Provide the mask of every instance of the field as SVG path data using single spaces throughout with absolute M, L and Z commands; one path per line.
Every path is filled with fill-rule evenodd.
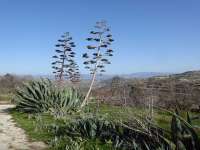
M 139 84 L 135 84 L 139 80 L 126 80 L 117 77 L 103 82 L 98 82 L 95 86 L 90 97 L 84 105 L 82 106 L 85 99 L 87 84 L 81 82 L 80 87 L 67 84 L 63 87 L 53 80 L 45 79 L 39 79 L 23 80 L 17 81 L 15 86 L 8 87 L 2 86 L 3 91 L 0 95 L 0 102 L 5 103 L 13 103 L 16 107 L 10 110 L 9 113 L 17 124 L 17 127 L 24 129 L 30 143 L 34 142 L 48 145 L 47 149 L 54 150 L 105 150 L 127 150 L 132 149 L 143 150 L 164 150 L 181 148 L 177 141 L 183 144 L 186 149 L 190 150 L 190 148 L 198 150 L 200 133 L 200 123 L 198 106 L 195 113 L 190 111 L 190 107 L 194 100 L 197 104 L 197 95 L 195 95 L 193 100 L 190 100 L 190 95 L 179 97 L 173 97 L 174 95 L 167 90 L 163 93 L 158 94 L 160 92 L 158 87 L 157 100 L 152 106 L 150 102 L 152 95 L 142 90 L 142 87 L 147 87 L 152 84 L 159 85 L 167 84 L 169 79 L 162 80 L 158 79 L 154 79 L 140 80 Z M 181 83 L 181 90 L 186 85 Z M 118 99 L 117 104 L 115 99 Z M 123 100 L 125 96 L 126 101 Z M 195 143 L 194 145 L 190 143 Z
M 14 109 L 14 110 L 11 111 L 11 114 L 16 122 L 17 122 L 19 126 L 25 130 L 31 140 L 36 141 L 42 141 L 46 143 L 52 143 L 52 139 L 56 138 L 55 137 L 54 133 L 50 132 L 47 132 L 47 130 L 43 128 L 40 128 L 40 125 L 43 124 L 47 125 L 54 124 L 58 124 L 62 126 L 64 124 L 63 119 L 56 119 L 51 116 L 48 114 L 44 113 L 40 115 L 41 117 L 42 122 L 38 123 L 38 119 L 33 116 L 29 115 L 25 113 L 19 112 Z M 97 113 L 105 116 L 110 120 L 122 122 L 124 122 L 132 120 L 136 118 L 144 117 L 148 115 L 148 111 L 143 108 L 128 107 L 114 106 L 102 104 L 103 105 L 98 106 L 95 104 L 91 104 L 88 108 L 91 113 Z M 169 131 L 170 132 L 172 116 L 162 111 L 156 110 L 154 112 L 154 117 L 153 119 L 156 124 L 160 127 Z M 87 139 L 87 144 L 95 143 L 95 145 L 99 145 L 102 149 L 112 149 L 110 148 L 112 147 L 108 148 L 108 145 L 106 145 L 98 141 L 91 140 Z M 66 144 L 66 141 L 61 141 L 57 146 L 53 146 L 49 149 L 56 150 L 63 146 L 62 145 Z M 195 126 L 196 126 L 200 125 L 200 120 L 195 120 L 191 123 Z M 182 111 L 181 115 L 184 119 L 186 117 L 186 113 Z M 197 116 L 200 114 L 194 113 L 190 113 L 191 117 Z M 196 128 L 195 130 L 197 131 L 199 137 L 200 135 L 200 128 Z M 76 117 L 77 114 L 73 114 L 70 118 Z M 71 144 L 70 140 L 69 142 L 69 146 Z M 70 116 L 66 116 L 67 119 Z

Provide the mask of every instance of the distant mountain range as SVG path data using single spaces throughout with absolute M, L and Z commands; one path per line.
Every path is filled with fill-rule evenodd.
M 173 73 L 169 73 L 155 72 L 139 72 L 135 73 L 122 75 L 120 75 L 121 77 L 128 78 L 145 78 L 143 79 L 157 76 L 167 76 Z
M 105 74 L 101 76 L 99 75 L 97 75 L 97 79 L 100 80 L 104 80 L 109 79 L 115 76 L 119 76 L 120 77 L 129 79 L 130 78 L 136 78 L 143 79 L 152 77 L 161 76 L 166 76 L 171 74 L 169 73 L 153 72 L 136 72 L 138 73 L 126 74 Z M 42 77 L 52 79 L 55 77 L 52 75 L 36 75 L 35 77 L 37 78 Z M 87 74 L 81 74 L 81 79 L 88 80 L 91 78 L 91 75 Z
M 105 74 L 101 76 L 98 75 L 97 78 L 99 80 L 106 80 L 111 78 L 115 76 L 117 76 L 128 79 L 134 78 L 139 79 L 145 79 L 153 77 L 156 78 L 168 78 L 185 79 L 190 79 L 196 80 L 196 79 L 200 80 L 200 70 L 196 70 L 198 71 L 189 71 L 181 73 L 172 73 L 154 72 L 138 72 L 130 74 Z M 33 75 L 32 77 L 37 78 L 41 78 L 39 77 L 45 78 L 54 79 L 54 76 L 52 75 Z M 82 74 L 80 79 L 87 80 L 91 79 L 91 75 L 87 74 Z M 26 76 L 28 75 L 17 75 L 15 76 L 19 76 L 31 78 L 31 76 L 32 75 Z M 0 78 L 4 76 L 3 73 L 1 76 L 0 74 Z

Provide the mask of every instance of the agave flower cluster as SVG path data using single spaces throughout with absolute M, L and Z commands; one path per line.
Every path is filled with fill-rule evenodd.
M 93 74 L 95 74 L 99 69 L 100 74 L 104 72 L 105 72 L 105 64 L 110 64 L 110 62 L 107 58 L 113 56 L 113 50 L 110 48 L 109 48 L 112 42 L 114 41 L 111 34 L 110 33 L 110 28 L 108 27 L 107 26 L 105 21 L 99 21 L 101 22 L 97 22 L 95 26 L 95 30 L 90 32 L 90 37 L 86 40 L 92 42 L 92 44 L 87 46 L 87 48 L 89 51 L 88 53 L 84 53 L 82 57 L 85 58 L 84 64 L 86 69 L 88 69 L 92 75 Z
M 75 54 L 76 54 L 73 50 L 73 49 L 75 46 L 74 42 L 72 42 L 72 38 L 67 31 L 65 34 L 60 37 L 62 38 L 58 40 L 58 44 L 55 45 L 56 49 L 55 52 L 58 54 L 53 56 L 53 57 L 55 60 L 52 64 L 52 68 L 54 69 L 53 73 L 58 81 L 62 81 L 66 78 L 68 78 L 72 83 L 79 82 L 80 77 L 79 68 L 77 64 L 74 60 Z

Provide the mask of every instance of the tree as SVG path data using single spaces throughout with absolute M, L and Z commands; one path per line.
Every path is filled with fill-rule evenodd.
M 96 76 L 99 72 L 101 74 L 105 72 L 105 65 L 107 64 L 111 64 L 111 62 L 107 58 L 113 56 L 113 51 L 110 47 L 111 43 L 114 41 L 111 34 L 110 33 L 110 28 L 107 26 L 105 21 L 99 21 L 101 22 L 97 22 L 95 26 L 95 30 L 90 32 L 90 37 L 86 40 L 94 43 L 92 45 L 88 45 L 87 48 L 90 51 L 86 53 L 84 53 L 82 57 L 86 59 L 85 60 L 83 64 L 85 65 L 85 68 L 89 70 L 92 77 L 89 89 L 83 102 L 81 106 L 82 107 L 87 103 L 92 89 L 95 81 Z
M 63 84 L 62 83 L 65 78 L 67 78 L 73 83 L 79 82 L 80 77 L 79 68 L 77 64 L 74 60 L 75 54 L 76 54 L 73 50 L 73 49 L 75 46 L 74 42 L 72 42 L 72 37 L 68 35 L 70 34 L 67 32 L 60 37 L 62 38 L 58 40 L 58 44 L 55 45 L 56 49 L 55 51 L 57 55 L 55 55 L 52 57 L 56 60 L 52 63 L 52 68 L 54 69 L 53 73 L 58 81 L 59 84 Z

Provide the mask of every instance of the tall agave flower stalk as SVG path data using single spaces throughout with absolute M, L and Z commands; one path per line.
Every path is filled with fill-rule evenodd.
M 84 63 L 86 70 L 87 68 L 92 76 L 92 77 L 89 89 L 83 102 L 81 106 L 83 107 L 88 101 L 89 97 L 95 81 L 96 76 L 99 72 L 101 74 L 105 72 L 105 65 L 112 63 L 107 58 L 113 56 L 113 51 L 110 47 L 111 43 L 114 41 L 110 32 L 110 28 L 107 26 L 105 21 L 99 21 L 101 22 L 96 22 L 95 28 L 96 29 L 90 32 L 90 37 L 86 39 L 88 40 L 86 41 L 92 42 L 92 44 L 87 46 L 88 52 L 83 54 L 82 58 L 83 57 L 85 59 Z
M 76 54 L 73 49 L 75 46 L 74 42 L 72 42 L 72 38 L 69 34 L 68 31 L 61 36 L 61 39 L 58 40 L 58 44 L 55 45 L 56 49 L 55 51 L 56 53 L 57 54 L 52 57 L 56 60 L 52 63 L 52 68 L 54 69 L 53 73 L 55 76 L 56 80 L 58 80 L 58 83 L 61 84 L 66 78 L 70 80 L 73 83 L 79 82 L 80 77 L 79 68 L 77 64 L 74 60 L 75 54 Z
M 71 64 L 71 68 L 69 68 L 73 71 L 68 73 L 70 74 L 69 77 L 70 81 L 74 84 L 78 83 L 79 81 L 80 83 L 80 75 L 79 68 L 78 64 L 74 62 L 74 63 Z

